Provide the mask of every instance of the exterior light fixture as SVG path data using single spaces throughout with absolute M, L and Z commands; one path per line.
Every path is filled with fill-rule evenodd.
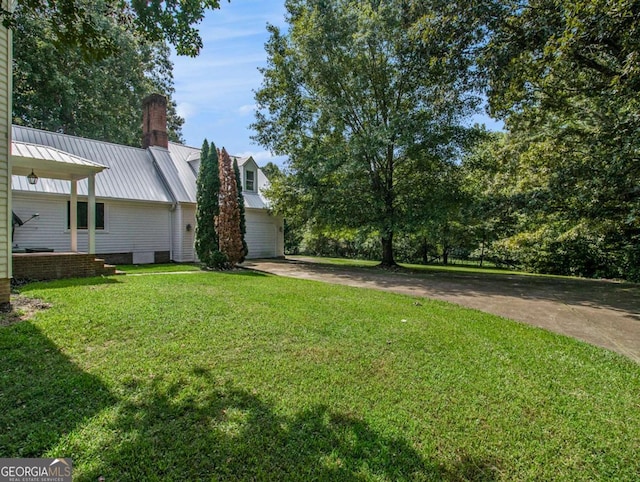
M 38 177 L 34 172 L 32 168 L 32 172 L 27 177 L 29 184 L 34 185 L 36 185 L 38 181 Z

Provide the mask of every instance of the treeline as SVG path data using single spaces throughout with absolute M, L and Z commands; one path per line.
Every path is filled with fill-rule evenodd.
M 541 273 L 623 279 L 640 282 L 640 242 L 637 216 L 637 192 L 640 179 L 636 176 L 634 181 L 619 173 L 609 179 L 590 178 L 597 166 L 585 170 L 583 180 L 573 173 L 573 179 L 560 182 L 560 169 L 552 170 L 547 166 L 548 159 L 525 152 L 515 152 L 517 137 L 511 133 L 487 133 L 486 139 L 467 155 L 452 175 L 450 197 L 437 206 L 431 206 L 429 212 L 438 214 L 429 218 L 421 231 L 398 236 L 395 246 L 396 259 L 401 262 L 418 263 L 449 263 L 451 259 L 466 260 Z M 380 245 L 376 236 L 357 229 L 338 230 L 314 225 L 312 221 L 293 218 L 288 220 L 286 235 L 287 252 L 369 259 L 381 259 Z M 573 169 L 566 159 L 561 170 Z M 623 202 L 625 196 L 636 201 L 627 205 Z M 602 189 L 606 187 L 611 197 L 608 201 Z M 592 186 L 599 183 L 603 186 L 600 190 Z M 593 184 L 589 190 L 584 184 Z M 619 195 L 612 195 L 618 189 Z

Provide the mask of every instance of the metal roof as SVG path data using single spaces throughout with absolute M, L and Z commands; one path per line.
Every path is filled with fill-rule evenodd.
M 30 128 L 19 126 L 13 126 L 12 137 L 16 142 L 50 147 L 71 155 L 105 166 L 109 168 L 96 177 L 96 197 L 163 202 L 174 202 L 153 163 L 153 159 L 147 150 Z M 43 178 L 34 186 L 29 184 L 24 176 L 13 175 L 12 186 L 14 190 L 63 194 L 68 195 L 70 191 L 70 182 Z M 79 195 L 87 195 L 87 181 L 78 181 L 78 191 Z
M 168 150 L 160 147 L 150 147 L 149 150 L 167 182 L 176 201 L 182 203 L 196 203 L 196 177 L 193 171 L 187 162 L 174 158 Z
M 200 149 L 169 142 L 169 148 L 153 147 L 145 149 L 131 147 L 19 126 L 13 126 L 13 140 L 19 144 L 55 149 L 62 155 L 73 157 L 78 162 L 82 161 L 109 167 L 96 177 L 96 197 L 162 202 L 196 203 L 196 182 L 200 161 Z M 12 179 L 12 186 L 14 190 L 63 194 L 68 195 L 70 191 L 70 182 L 42 177 L 35 186 L 29 184 L 24 176 L 14 175 Z M 269 184 L 263 172 L 258 168 L 257 186 L 258 192 L 243 192 L 246 208 L 263 209 L 268 208 L 269 203 L 259 191 Z M 78 194 L 87 195 L 87 181 L 78 181 Z M 232 156 L 241 167 L 253 157 Z
M 245 204 L 245 208 L 262 209 L 269 209 L 269 203 L 261 194 L 247 191 L 243 191 L 243 196 Z
M 72 166 L 80 166 L 89 168 L 89 171 L 99 172 L 106 168 L 104 165 L 76 156 L 70 154 L 51 147 L 15 141 L 12 141 L 12 157 L 18 157 L 41 160 L 50 160 L 62 164 Z
M 196 180 L 199 171 L 200 163 L 200 149 L 170 142 L 169 145 L 169 150 L 171 155 L 175 162 L 180 163 L 186 163 L 190 168 Z
M 180 192 L 183 197 L 179 202 L 196 202 L 196 181 L 200 166 L 200 149 L 173 143 L 169 143 L 170 160 L 174 162 L 174 167 L 169 166 L 169 158 L 162 161 L 157 159 L 175 195 Z M 260 191 L 269 186 L 269 182 L 264 174 L 256 164 L 258 171 L 257 183 L 258 191 L 254 192 L 243 191 L 245 202 L 245 207 L 253 209 L 269 209 L 269 202 Z M 241 170 L 248 161 L 255 162 L 251 156 L 244 157 L 236 156 L 230 156 L 232 160 L 236 160 Z M 167 153 L 164 149 L 152 148 L 154 156 L 161 151 Z
M 247 161 L 254 159 L 250 156 L 242 157 L 236 156 L 232 156 L 230 157 L 238 163 L 238 166 L 243 166 Z

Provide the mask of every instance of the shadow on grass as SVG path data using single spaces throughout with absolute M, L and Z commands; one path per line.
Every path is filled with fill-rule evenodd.
M 60 438 L 115 401 L 107 389 L 98 378 L 82 371 L 67 357 L 36 327 L 27 321 L 8 327 L 0 328 L 0 436 L 0 453 L 2 457 L 39 457 L 56 444 Z M 69 454 L 52 454 L 52 456 L 65 457 Z
M 26 322 L 0 329 L 0 407 L 0 454 L 4 457 L 74 456 L 74 480 L 96 481 L 101 474 L 108 480 L 329 480 L 493 480 L 494 463 L 479 461 L 462 454 L 458 466 L 446 466 L 436 459 L 426 459 L 401 437 L 380 433 L 359 416 L 335 411 L 320 404 L 286 414 L 252 393 L 229 384 L 217 384 L 205 369 L 196 369 L 182 379 L 169 383 L 156 379 L 130 379 L 123 382 L 121 395 L 115 396 L 98 378 L 83 371 L 67 358 L 35 325 Z M 113 415 L 105 420 L 95 417 L 106 409 Z M 50 453 L 63 446 L 68 453 Z M 61 441 L 74 431 L 72 440 Z
M 305 480 L 350 481 L 371 479 L 382 480 L 494 480 L 493 464 L 463 456 L 459 465 L 449 469 L 436 460 L 426 460 L 403 438 L 379 433 L 359 416 L 334 411 L 323 405 L 312 406 L 290 414 L 278 413 L 274 406 L 248 391 L 236 388 L 231 384 L 216 384 L 204 369 L 197 369 L 178 382 L 166 383 L 161 380 L 134 380 L 126 385 L 131 396 L 119 407 L 117 416 L 105 430 L 118 434 L 117 438 L 92 447 L 87 457 L 100 460 L 97 467 L 84 473 L 77 479 L 91 481 L 103 476 L 108 480 Z

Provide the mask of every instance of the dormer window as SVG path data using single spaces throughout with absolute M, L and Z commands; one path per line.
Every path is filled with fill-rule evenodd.
M 245 173 L 245 190 L 248 191 L 255 191 L 255 172 L 251 170 L 246 170 Z

